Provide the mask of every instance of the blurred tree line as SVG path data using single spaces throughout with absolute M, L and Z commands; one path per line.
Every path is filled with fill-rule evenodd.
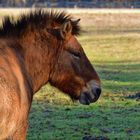
M 136 6 L 139 4 L 140 6 L 140 0 L 0 0 L 0 6 L 3 7 L 9 7 L 7 6 L 12 7 L 10 6 L 15 7 L 15 6 L 22 7 L 30 7 L 34 5 L 37 5 L 41 7 L 44 5 L 44 7 L 58 7 L 56 6 L 61 7 L 61 6 L 64 7 L 68 7 L 70 2 L 71 4 L 72 2 L 71 6 L 74 6 L 78 3 L 82 3 L 81 6 L 82 7 L 86 7 L 91 6 L 93 6 L 88 8 L 90 8 L 94 7 L 99 8 L 105 7 L 106 8 L 114 7 L 118 8 L 125 7 L 130 8 L 128 7 L 134 8 L 132 7 L 140 8 Z M 58 3 L 56 4 L 52 5 L 54 4 L 52 3 Z M 79 4 L 77 7 L 80 6 Z M 64 4 L 65 3 L 67 4 Z M 75 2 L 75 5 L 74 4 Z M 85 3 L 85 6 L 84 5 Z M 93 5 L 90 5 L 91 4 Z

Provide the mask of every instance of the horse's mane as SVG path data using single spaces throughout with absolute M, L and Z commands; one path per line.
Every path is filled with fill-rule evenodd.
M 27 14 L 21 14 L 17 21 L 15 21 L 14 22 L 13 17 L 9 16 L 5 16 L 3 19 L 2 26 L 0 28 L 0 36 L 18 36 L 22 35 L 22 34 L 29 25 L 31 25 L 31 26 L 39 29 L 46 28 L 54 28 L 49 26 L 54 23 L 60 25 L 67 21 L 71 20 L 72 26 L 72 34 L 74 35 L 78 35 L 80 31 L 80 27 L 77 22 L 74 22 L 72 16 L 68 14 L 66 14 L 63 10 L 62 12 L 58 11 L 54 11 L 52 10 L 48 11 L 40 10 L 33 10 L 35 11 L 31 11 Z

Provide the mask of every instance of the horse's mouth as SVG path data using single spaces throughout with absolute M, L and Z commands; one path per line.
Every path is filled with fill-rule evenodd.
M 100 96 L 101 92 L 101 89 L 99 88 L 95 88 L 97 89 L 93 89 L 90 91 L 82 91 L 79 98 L 79 101 L 81 104 L 88 105 L 92 103 L 97 101 Z

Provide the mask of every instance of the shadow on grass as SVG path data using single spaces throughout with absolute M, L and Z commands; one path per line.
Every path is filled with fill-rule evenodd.
M 136 93 L 132 95 L 129 95 L 124 98 L 128 99 L 134 99 L 138 101 L 140 101 L 140 92 Z
M 111 62 L 94 62 L 95 64 L 95 66 L 100 76 L 103 86 L 104 89 L 113 93 L 125 93 L 136 92 L 140 91 L 140 63 L 132 62 L 114 62 L 109 61 Z

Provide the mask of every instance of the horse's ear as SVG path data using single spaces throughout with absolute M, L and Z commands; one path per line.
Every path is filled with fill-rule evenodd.
M 81 19 L 76 19 L 78 20 L 74 20 L 72 21 L 76 24 L 78 24 Z
M 60 34 L 63 39 L 65 39 L 68 34 L 71 34 L 72 30 L 72 28 L 71 21 L 69 21 L 65 22 L 61 27 L 60 30 Z

